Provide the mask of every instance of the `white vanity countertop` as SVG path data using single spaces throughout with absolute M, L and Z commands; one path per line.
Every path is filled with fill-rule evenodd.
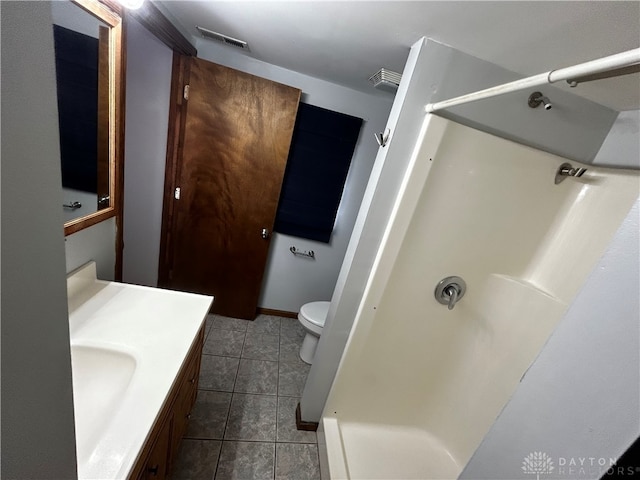
M 124 479 L 129 474 L 178 373 L 209 310 L 214 297 L 140 286 L 96 280 L 95 263 L 91 262 L 68 275 L 68 301 L 74 385 L 74 402 L 79 479 Z

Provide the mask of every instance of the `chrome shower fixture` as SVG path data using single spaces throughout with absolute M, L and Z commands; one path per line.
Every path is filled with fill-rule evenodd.
M 466 291 L 466 282 L 461 277 L 455 276 L 450 276 L 441 280 L 437 285 L 434 294 L 438 303 L 448 306 L 448 310 L 452 310 L 456 304 L 464 295 Z
M 566 162 L 561 164 L 556 172 L 555 179 L 555 184 L 559 184 L 566 178 L 570 176 L 573 177 L 581 177 L 587 170 L 586 168 L 578 167 L 573 168 L 570 163 Z
M 536 108 L 542 104 L 545 110 L 549 110 L 553 107 L 548 97 L 544 96 L 541 92 L 537 91 L 529 95 L 528 101 L 528 105 L 532 108 Z

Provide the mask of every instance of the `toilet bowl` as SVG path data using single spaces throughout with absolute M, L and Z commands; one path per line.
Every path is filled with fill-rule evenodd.
M 317 346 L 327 315 L 330 304 L 328 301 L 317 301 L 305 304 L 301 307 L 297 318 L 307 333 L 300 348 L 300 357 L 305 363 L 312 364 Z

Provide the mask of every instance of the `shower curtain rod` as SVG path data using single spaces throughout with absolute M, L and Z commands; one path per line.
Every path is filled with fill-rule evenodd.
M 500 95 L 542 85 L 549 84 L 564 80 L 572 80 L 589 75 L 612 70 L 640 63 L 640 48 L 638 48 L 609 56 L 568 67 L 555 70 L 489 88 L 439 102 L 427 104 L 425 108 L 427 113 L 432 113 L 446 108 Z

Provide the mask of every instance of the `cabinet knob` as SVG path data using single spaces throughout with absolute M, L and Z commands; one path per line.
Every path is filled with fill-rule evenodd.
M 147 469 L 148 473 L 149 473 L 154 476 L 157 476 L 159 469 L 159 465 L 157 465 L 153 467 L 150 467 Z
M 191 417 L 191 413 L 189 413 L 186 415 L 186 419 L 188 419 L 188 421 Z
M 193 378 L 189 380 L 189 383 L 194 384 L 196 380 L 195 376 L 194 378 Z

